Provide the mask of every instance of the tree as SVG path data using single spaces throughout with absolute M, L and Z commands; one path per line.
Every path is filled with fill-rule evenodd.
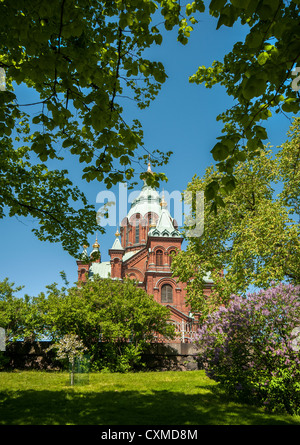
M 221 307 L 210 315 L 199 331 L 197 343 L 201 350 L 201 359 L 209 377 L 219 382 L 232 397 L 236 397 L 244 401 L 257 403 L 272 411 L 283 410 L 291 414 L 299 414 L 300 398 L 300 370 L 299 338 L 294 338 L 300 323 L 300 286 L 280 285 L 257 293 L 249 294 L 247 298 L 233 295 L 227 308 Z
M 47 5 L 36 0 L 26 1 L 20 0 L 12 5 L 8 1 L 1 2 L 0 9 L 2 18 L 1 41 L 2 51 L 0 64 L 6 75 L 6 90 L 1 93 L 2 110 L 0 127 L 4 138 L 10 137 L 20 118 L 32 134 L 25 141 L 31 143 L 31 149 L 44 162 L 50 159 L 58 159 L 61 146 L 54 147 L 55 142 L 61 141 L 64 148 L 79 156 L 79 161 L 88 165 L 83 170 L 85 179 L 103 181 L 108 187 L 123 179 L 132 179 L 133 171 L 129 166 L 135 150 L 141 142 L 140 124 L 136 121 L 131 125 L 126 124 L 122 116 L 123 109 L 119 102 L 124 92 L 131 93 L 140 108 L 147 106 L 150 100 L 154 98 L 166 77 L 162 64 L 143 59 L 141 55 L 144 49 L 155 43 L 160 45 L 161 37 L 157 28 L 149 25 L 157 6 L 152 1 L 122 2 L 62 0 L 56 0 Z M 22 110 L 26 105 L 17 103 L 17 97 L 13 90 L 13 82 L 31 87 L 39 96 L 40 113 L 31 118 Z M 118 169 L 113 166 L 113 159 L 119 160 Z
M 17 296 L 17 293 L 21 291 L 25 286 L 15 286 L 15 283 L 10 283 L 8 278 L 6 278 L 2 281 L 0 281 L 0 326 L 6 329 L 6 338 L 7 342 L 20 340 L 27 341 L 32 341 L 44 338 L 44 327 L 42 317 L 42 303 L 44 299 L 44 295 L 42 294 L 38 297 L 32 297 L 26 294 L 22 297 Z
M 0 218 L 4 217 L 7 212 L 9 216 L 25 217 L 30 216 L 35 218 L 38 222 L 38 227 L 32 229 L 33 233 L 42 241 L 61 242 L 63 248 L 71 254 L 75 256 L 81 243 L 87 243 L 88 234 L 96 231 L 103 232 L 103 228 L 99 227 L 96 220 L 96 214 L 94 206 L 90 205 L 86 197 L 68 178 L 68 173 L 67 169 L 59 170 L 49 170 L 45 164 L 32 164 L 28 147 L 13 148 L 11 141 L 2 139 L 0 143 L 0 159 L 2 174 L 0 179 L 1 193 Z
M 127 123 L 124 117 L 125 99 L 129 97 L 143 110 L 156 96 L 167 76 L 161 62 L 147 60 L 143 55 L 145 49 L 162 43 L 163 37 L 158 24 L 161 20 L 166 30 L 177 28 L 179 42 L 186 44 L 200 14 L 205 11 L 204 0 L 196 0 L 184 6 L 177 0 L 120 0 L 113 2 L 105 0 L 55 0 L 47 4 L 36 0 L 0 1 L 1 26 L 0 61 L 1 74 L 5 71 L 6 85 L 4 91 L 0 91 L 0 143 L 5 149 L 1 158 L 1 217 L 6 206 L 11 215 L 32 215 L 42 227 L 35 232 L 42 240 L 59 241 L 73 255 L 86 240 L 88 234 L 94 232 L 96 213 L 60 169 L 47 173 L 42 182 L 44 187 L 40 190 L 36 185 L 52 161 L 60 161 L 65 153 L 77 158 L 82 165 L 82 178 L 87 181 L 103 181 L 108 188 L 120 181 L 133 181 L 136 161 L 147 157 L 149 151 L 144 147 L 142 125 L 136 118 Z M 222 63 L 217 61 L 209 68 L 201 67 L 189 81 L 204 84 L 209 88 L 216 83 L 224 85 L 237 104 L 217 118 L 224 121 L 224 134 L 212 150 L 213 156 L 222 175 L 219 182 L 208 183 L 205 192 L 214 210 L 223 203 L 220 188 L 231 190 L 235 185 L 233 170 L 235 164 L 257 155 L 268 135 L 261 121 L 270 118 L 273 107 L 276 112 L 295 113 L 299 111 L 298 93 L 289 80 L 294 66 L 299 61 L 299 0 L 212 0 L 209 5 L 209 13 L 218 19 L 217 30 L 222 26 L 232 27 L 238 21 L 250 28 L 244 43 L 238 42 Z M 14 89 L 16 84 L 29 86 L 38 97 L 30 104 L 20 104 Z M 144 172 L 141 176 L 153 185 L 166 178 L 162 173 L 150 175 Z M 152 161 L 160 165 L 167 161 L 171 153 L 153 152 Z M 63 205 L 57 208 L 57 197 L 61 198 L 74 217 L 72 227 L 68 223 L 68 213 L 62 213 Z M 60 175 L 59 190 L 52 194 L 50 185 L 52 179 Z M 18 174 L 24 174 L 27 183 L 14 185 L 12 179 Z M 73 209 L 72 200 L 80 201 L 80 209 Z M 26 111 L 33 105 L 40 109 L 30 114 Z M 17 166 L 12 162 L 16 156 L 18 161 Z M 30 196 L 36 197 L 36 206 Z M 16 148 L 20 142 L 21 150 Z
M 300 59 L 299 18 L 299 0 L 212 0 L 209 5 L 210 14 L 218 19 L 217 30 L 222 26 L 232 27 L 237 21 L 250 28 L 243 42 L 237 42 L 231 51 L 224 58 L 223 62 L 216 61 L 208 68 L 201 66 L 189 81 L 199 84 L 204 83 L 208 89 L 217 84 L 223 85 L 228 95 L 233 97 L 234 105 L 216 118 L 224 123 L 223 134 L 211 151 L 214 159 L 217 163 L 218 171 L 224 173 L 218 180 L 207 184 L 205 192 L 207 199 L 212 202 L 212 209 L 216 210 L 222 204 L 222 194 L 220 190 L 224 188 L 229 192 L 235 185 L 234 167 L 240 162 L 248 160 L 259 155 L 265 141 L 268 137 L 263 121 L 271 118 L 273 109 L 276 113 L 298 113 L 300 108 L 298 88 L 299 77 L 292 78 L 293 71 Z
M 173 325 L 169 323 L 170 310 L 156 302 L 153 297 L 137 286 L 137 283 L 129 279 L 119 281 L 108 279 L 102 279 L 95 277 L 94 281 L 88 281 L 83 287 L 58 288 L 56 282 L 48 286 L 46 293 L 42 292 L 36 297 L 17 298 L 13 293 L 22 288 L 14 288 L 14 283 L 9 283 L 7 279 L 0 283 L 0 326 L 5 328 L 8 341 L 46 339 L 57 345 L 64 337 L 67 343 L 63 341 L 61 345 L 69 346 L 72 354 L 74 335 L 88 351 L 96 368 L 107 367 L 111 370 L 126 371 L 139 362 L 142 354 L 159 333 L 166 338 L 172 339 L 175 333 Z M 102 345 L 101 351 L 98 345 Z
M 245 294 L 250 286 L 267 289 L 273 281 L 277 283 L 285 280 L 294 284 L 300 284 L 299 266 L 300 250 L 300 227 L 297 218 L 299 210 L 299 164 L 295 163 L 299 155 L 299 147 L 300 123 L 298 118 L 293 126 L 290 138 L 281 148 L 275 158 L 271 150 L 266 149 L 261 155 L 247 162 L 240 162 L 235 166 L 234 174 L 237 179 L 236 185 L 229 194 L 226 188 L 219 189 L 225 206 L 219 208 L 217 214 L 210 211 L 210 206 L 204 205 L 204 234 L 197 238 L 188 238 L 189 242 L 186 251 L 179 252 L 171 263 L 174 274 L 181 281 L 188 283 L 188 300 L 194 311 L 200 311 L 203 317 L 216 307 L 229 301 L 231 294 Z M 225 173 L 220 173 L 216 167 L 209 167 L 201 180 L 196 175 L 188 185 L 188 190 L 194 192 L 205 189 L 208 183 L 217 183 L 223 179 Z M 214 284 L 210 297 L 204 296 L 205 284 L 203 278 L 209 271 Z M 282 183 L 284 187 L 275 194 L 276 183 Z
M 82 287 L 72 287 L 63 291 L 59 290 L 56 285 L 48 286 L 48 295 L 41 294 L 40 299 L 37 303 L 43 314 L 44 324 L 48 336 L 54 340 L 61 338 L 64 334 L 75 333 L 84 343 L 88 347 L 98 342 L 100 337 L 103 341 L 131 342 L 135 344 L 153 339 L 156 332 L 167 336 L 172 334 L 172 327 L 167 324 L 169 314 L 169 310 L 158 303 L 142 289 L 138 288 L 134 281 L 127 279 L 122 282 L 109 279 L 97 279 L 89 281 Z
M 74 384 L 75 368 L 75 364 L 76 360 L 82 359 L 86 349 L 83 344 L 76 335 L 72 334 L 67 334 L 56 344 L 50 346 L 47 351 L 54 349 L 56 349 L 56 355 L 59 360 L 63 360 L 67 359 L 71 368 L 70 377 L 70 383 L 72 387 Z
M 108 188 L 122 180 L 131 181 L 134 174 L 132 163 L 137 161 L 137 149 L 143 147 L 141 124 L 136 120 L 125 122 L 123 112 L 124 97 L 130 96 L 140 108 L 145 108 L 158 92 L 166 77 L 162 64 L 142 58 L 143 51 L 151 45 L 161 43 L 161 35 L 156 27 L 151 24 L 152 17 L 156 10 L 156 3 L 148 0 L 139 0 L 134 2 L 86 0 L 55 0 L 49 3 L 32 0 L 19 0 L 13 3 L 5 0 L 0 2 L 1 28 L 0 58 L 1 80 L 5 72 L 5 86 L 1 85 L 0 97 L 1 193 L 1 218 L 7 212 L 11 215 L 24 216 L 31 215 L 36 218 L 40 226 L 35 232 L 41 240 L 61 241 L 64 248 L 73 255 L 86 240 L 88 234 L 96 230 L 96 212 L 84 196 L 67 177 L 67 170 L 61 168 L 51 171 L 49 166 L 53 160 L 59 163 L 69 153 L 82 164 L 82 177 L 87 181 L 95 180 L 104 182 Z M 28 104 L 20 103 L 15 90 L 16 84 L 30 87 L 35 95 L 33 102 Z M 156 151 L 153 156 L 153 164 L 165 162 L 169 156 Z M 164 178 L 164 174 L 146 175 L 147 180 L 157 184 L 159 178 Z M 139 155 L 146 158 L 148 153 L 145 148 Z M 30 104 L 34 110 L 29 115 Z
M 0 326 L 4 328 L 6 332 L 6 340 L 11 341 L 15 339 L 20 337 L 24 337 L 25 319 L 25 307 L 28 302 L 28 298 L 27 295 L 24 299 L 16 297 L 16 293 L 22 290 L 23 286 L 15 287 L 15 283 L 10 283 L 7 277 L 4 280 L 0 282 Z
M 300 123 L 300 119 L 298 118 L 293 120 L 294 121 L 288 133 L 288 140 L 280 147 L 281 149 L 278 155 L 279 165 L 279 172 L 281 177 L 285 178 L 283 184 L 283 189 L 280 195 L 280 199 L 283 204 L 290 209 L 296 220 L 300 221 L 300 202 L 299 198 L 300 194 L 300 135 L 299 127 Z
M 142 352 L 146 350 L 148 344 L 159 334 L 167 338 L 173 338 L 174 332 L 174 326 L 169 323 L 169 309 L 159 304 L 133 281 L 128 279 L 122 282 L 109 279 L 96 279 L 88 282 L 83 287 L 58 288 L 56 283 L 47 286 L 47 293 L 42 293 L 37 297 L 29 299 L 26 309 L 26 317 L 23 318 L 16 314 L 12 335 L 14 339 L 24 338 L 24 332 L 30 332 L 30 339 L 46 338 L 56 344 L 67 335 L 76 335 L 92 357 L 95 368 L 107 367 L 111 370 L 126 371 L 140 361 Z M 13 310 L 12 302 L 8 301 L 0 307 L 4 314 Z M 0 310 L 0 321 L 2 315 Z

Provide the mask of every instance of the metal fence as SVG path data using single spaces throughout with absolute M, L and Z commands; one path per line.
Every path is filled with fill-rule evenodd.
M 172 342 L 185 343 L 192 343 L 196 338 L 197 331 L 199 327 L 199 323 L 192 321 L 188 321 L 188 322 L 183 319 L 180 321 L 170 321 L 170 324 L 173 324 L 175 327 L 175 338 L 171 340 Z M 166 342 L 166 338 L 159 334 L 155 337 L 155 342 Z

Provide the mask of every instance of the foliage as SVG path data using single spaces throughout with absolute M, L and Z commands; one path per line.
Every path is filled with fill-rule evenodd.
M 247 297 L 233 296 L 227 308 L 221 307 L 210 315 L 199 331 L 197 343 L 202 350 L 201 356 L 208 376 L 221 383 L 231 395 L 235 396 L 245 401 L 250 401 L 263 405 L 270 410 L 284 410 L 291 414 L 299 414 L 300 400 L 300 357 L 299 348 L 295 348 L 292 342 L 292 330 L 300 324 L 300 286 L 296 286 L 280 284 L 276 287 L 248 295 Z
M 185 45 L 205 8 L 203 0 L 196 0 L 183 6 L 178 0 L 99 1 L 95 0 L 55 0 L 47 3 L 36 0 L 2 0 L 0 4 L 1 27 L 0 68 L 5 71 L 6 85 L 0 96 L 0 144 L 3 149 L 1 156 L 1 218 L 5 214 L 23 216 L 32 215 L 40 226 L 33 231 L 42 241 L 61 242 L 64 248 L 73 255 L 78 254 L 79 246 L 86 243 L 87 235 L 95 231 L 96 213 L 85 197 L 72 183 L 63 167 L 63 158 L 77 159 L 82 166 L 82 178 L 87 181 L 103 181 L 108 188 L 120 181 L 133 181 L 135 172 L 134 163 L 147 157 L 149 150 L 144 146 L 142 126 L 138 119 L 125 122 L 126 99 L 132 99 L 141 110 L 148 106 L 158 93 L 167 76 L 163 64 L 144 57 L 144 51 L 154 45 L 161 45 L 164 37 L 158 24 L 163 24 L 166 31 L 176 28 L 178 41 Z M 235 186 L 233 170 L 235 165 L 258 154 L 267 138 L 267 133 L 261 121 L 271 118 L 272 111 L 296 114 L 299 110 L 298 92 L 290 83 L 293 68 L 299 59 L 299 0 L 294 0 L 210 0 L 208 11 L 217 20 L 217 30 L 222 26 L 232 27 L 237 21 L 249 29 L 244 42 L 237 42 L 222 63 L 216 60 L 210 68 L 202 67 L 190 78 L 190 82 L 203 83 L 209 88 L 218 83 L 225 86 L 227 93 L 235 99 L 235 105 L 217 118 L 224 122 L 223 134 L 211 152 L 222 175 L 206 185 L 206 197 L 215 209 L 224 203 L 221 190 L 231 191 Z M 25 85 L 35 93 L 31 103 L 19 103 L 17 85 Z M 171 152 L 163 153 L 159 150 L 153 150 L 152 163 L 161 165 L 168 161 Z M 143 173 L 140 175 L 153 185 L 166 178 L 162 173 L 152 174 Z M 51 171 L 51 161 L 60 167 Z
M 145 344 L 136 344 L 121 342 L 104 342 L 91 349 L 94 351 L 92 367 L 92 371 L 111 372 L 118 372 L 122 373 L 134 370 L 134 371 L 144 369 L 145 364 L 142 360 L 142 353 L 147 350 Z
M 280 194 L 280 200 L 285 206 L 291 209 L 291 212 L 298 221 L 300 221 L 300 166 L 299 162 L 300 158 L 300 118 L 295 118 L 288 134 L 288 139 L 280 148 L 277 158 L 279 162 L 279 173 L 282 179 L 283 177 L 283 189 Z
M 73 334 L 67 334 L 60 339 L 58 343 L 50 346 L 47 350 L 56 349 L 56 354 L 58 359 L 61 360 L 67 359 L 70 363 L 74 363 L 75 358 L 82 358 L 83 354 L 86 349 L 83 344 L 77 336 Z
M 59 289 L 55 283 L 47 287 L 47 295 L 43 292 L 37 297 L 24 299 L 8 298 L 2 302 L 0 308 L 0 319 L 4 320 L 3 327 L 7 328 L 10 339 L 22 339 L 26 336 L 32 339 L 48 338 L 57 344 L 65 335 L 76 335 L 92 355 L 98 366 L 123 371 L 138 363 L 141 354 L 157 333 L 172 339 L 174 332 L 174 327 L 168 323 L 169 315 L 169 310 L 158 303 L 142 289 L 138 288 L 134 281 L 127 279 L 122 282 L 109 279 L 96 279 L 88 282 L 83 286 Z M 101 348 L 105 343 L 113 343 L 113 345 Z M 20 303 L 20 310 L 16 311 L 16 305 Z M 103 354 L 99 357 L 101 350 Z
M 7 277 L 2 281 L 0 281 L 0 326 L 4 328 L 6 332 L 6 341 L 12 341 L 20 337 L 24 337 L 25 331 L 26 306 L 28 302 L 28 298 L 27 295 L 24 299 L 16 297 L 14 294 L 22 290 L 23 286 L 15 287 L 15 283 L 10 283 Z
M 195 311 L 200 311 L 203 317 L 222 303 L 226 304 L 232 293 L 245 294 L 249 286 L 267 289 L 272 281 L 279 282 L 285 280 L 295 284 L 300 284 L 300 266 L 299 187 L 299 165 L 297 161 L 299 153 L 300 122 L 298 118 L 291 129 L 290 138 L 280 149 L 275 157 L 268 147 L 257 157 L 250 161 L 237 163 L 234 172 L 237 182 L 229 195 L 224 188 L 221 192 L 226 206 L 219 208 L 217 214 L 212 213 L 206 202 L 204 208 L 204 233 L 198 238 L 189 237 L 186 251 L 179 252 L 172 262 L 173 274 L 182 281 L 188 283 L 188 299 Z M 196 175 L 188 185 L 188 190 L 194 193 L 205 188 L 212 180 L 216 183 L 225 176 L 213 167 L 207 169 L 204 177 L 200 179 Z M 214 284 L 211 295 L 207 298 L 203 278 L 210 270 Z M 193 202 L 194 213 L 197 211 Z M 276 185 L 280 182 L 281 188 Z
M 223 200 L 221 191 L 224 187 L 229 193 L 235 184 L 234 167 L 239 163 L 257 156 L 263 148 L 263 143 L 268 137 L 263 121 L 270 119 L 273 111 L 297 115 L 300 109 L 298 88 L 299 78 L 292 78 L 293 71 L 300 59 L 299 18 L 299 0 L 293 0 L 229 0 L 211 0 L 209 6 L 210 14 L 218 19 L 217 30 L 222 26 L 233 27 L 238 21 L 249 29 L 243 42 L 239 41 L 233 46 L 232 51 L 225 56 L 223 62 L 214 61 L 211 67 L 200 66 L 196 73 L 190 77 L 190 81 L 199 84 L 204 83 L 206 87 L 210 88 L 217 84 L 223 85 L 228 95 L 232 97 L 235 104 L 216 118 L 224 123 L 222 136 L 218 137 L 218 141 L 211 151 L 214 159 L 217 163 L 218 171 L 226 174 L 208 184 L 205 192 L 208 199 L 212 201 L 212 209 L 216 210 L 221 204 Z
M 29 215 L 37 219 L 39 224 L 37 228 L 33 228 L 32 232 L 42 241 L 61 242 L 63 248 L 75 256 L 79 245 L 73 241 L 77 239 L 86 244 L 88 233 L 93 233 L 97 230 L 103 233 L 103 228 L 98 227 L 94 206 L 88 204 L 88 201 L 84 195 L 68 178 L 68 173 L 67 169 L 59 170 L 49 170 L 45 164 L 33 165 L 28 147 L 13 148 L 11 141 L 2 139 L 0 143 L 0 167 L 2 172 L 1 179 L 1 195 L 0 218 L 4 217 L 7 208 L 9 216 L 27 217 Z
M 63 360 L 67 359 L 70 365 L 71 369 L 71 385 L 74 385 L 75 361 L 82 358 L 84 353 L 86 349 L 83 344 L 77 336 L 73 334 L 68 334 L 61 338 L 57 344 L 51 345 L 48 350 L 56 349 L 56 355 L 59 360 Z
M 172 332 L 172 327 L 166 324 L 168 319 L 169 311 L 158 303 L 142 289 L 138 288 L 133 280 L 126 279 L 122 281 L 96 278 L 81 287 L 73 287 L 62 292 L 54 285 L 49 286 L 47 298 L 41 293 L 38 305 L 43 314 L 45 333 L 54 340 L 70 332 L 77 334 L 84 343 L 88 347 L 98 342 L 100 337 L 102 341 L 111 341 L 126 342 L 130 341 L 136 345 L 141 342 L 150 341 L 153 337 L 156 331 L 163 334 L 168 335 Z
M 10 215 L 31 216 L 37 219 L 40 226 L 35 232 L 41 240 L 61 241 L 64 248 L 74 256 L 79 246 L 86 243 L 86 235 L 95 231 L 96 214 L 85 198 L 67 177 L 63 159 L 76 158 L 82 165 L 82 177 L 87 181 L 103 181 L 108 188 L 122 180 L 131 181 L 134 175 L 132 163 L 136 161 L 139 147 L 141 159 L 147 158 L 148 152 L 143 146 L 141 125 L 139 121 L 125 122 L 123 110 L 126 96 L 135 101 L 139 108 L 144 109 L 154 99 L 166 77 L 163 64 L 143 58 L 143 51 L 151 45 L 161 44 L 162 37 L 157 27 L 150 24 L 158 5 L 150 0 L 124 1 L 72 0 L 55 0 L 47 3 L 36 0 L 19 0 L 12 2 L 5 0 L 0 2 L 1 25 L 0 30 L 0 68 L 5 71 L 6 85 L 0 92 L 0 144 L 2 148 L 1 159 L 1 218 L 7 210 Z M 26 85 L 34 94 L 31 103 L 20 103 L 18 96 L 18 85 Z M 154 150 L 152 163 L 162 165 L 170 155 Z M 159 179 L 166 178 L 163 174 L 145 175 L 146 179 L 157 184 Z M 52 161 L 60 168 L 50 171 Z M 169 9 L 169 2 L 165 2 L 164 15 Z

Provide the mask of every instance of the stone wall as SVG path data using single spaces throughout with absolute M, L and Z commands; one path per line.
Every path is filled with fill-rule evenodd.
M 6 349 L 5 356 L 9 359 L 8 368 L 17 369 L 28 369 L 51 370 L 57 370 L 61 369 L 61 363 L 55 359 L 55 351 L 46 351 L 51 345 L 53 343 L 45 341 L 27 342 L 16 341 L 8 344 Z
M 149 370 L 171 370 L 186 371 L 199 369 L 197 350 L 193 344 L 189 343 L 153 343 L 149 352 L 143 356 Z
M 186 371 L 199 369 L 197 355 L 197 351 L 194 345 L 189 343 L 152 343 L 148 352 L 142 356 L 146 364 L 146 369 L 158 371 L 171 370 Z M 47 350 L 52 342 L 41 341 L 39 342 L 15 342 L 8 345 L 4 354 L 8 362 L 6 369 L 27 369 L 50 370 L 58 370 L 62 368 L 61 363 L 55 359 L 55 353 Z

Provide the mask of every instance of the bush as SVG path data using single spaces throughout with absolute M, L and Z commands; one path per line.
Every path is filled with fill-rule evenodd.
M 122 372 L 121 373 L 143 369 L 145 365 L 142 361 L 141 356 L 147 346 L 146 344 L 142 345 L 141 343 L 137 345 L 126 343 L 115 343 L 112 342 L 108 343 L 102 343 L 97 347 L 92 348 L 92 371 Z
M 0 351 L 0 371 L 4 370 L 9 363 L 10 361 L 9 357 L 8 357 L 4 351 Z
M 299 348 L 292 336 L 300 325 L 300 286 L 282 285 L 251 294 L 246 297 L 233 296 L 227 308 L 221 307 L 209 316 L 200 330 L 196 341 L 201 351 L 201 360 L 208 376 L 218 382 L 227 390 L 229 394 L 241 400 L 265 406 L 270 411 L 285 411 L 291 414 L 300 414 L 300 357 Z

